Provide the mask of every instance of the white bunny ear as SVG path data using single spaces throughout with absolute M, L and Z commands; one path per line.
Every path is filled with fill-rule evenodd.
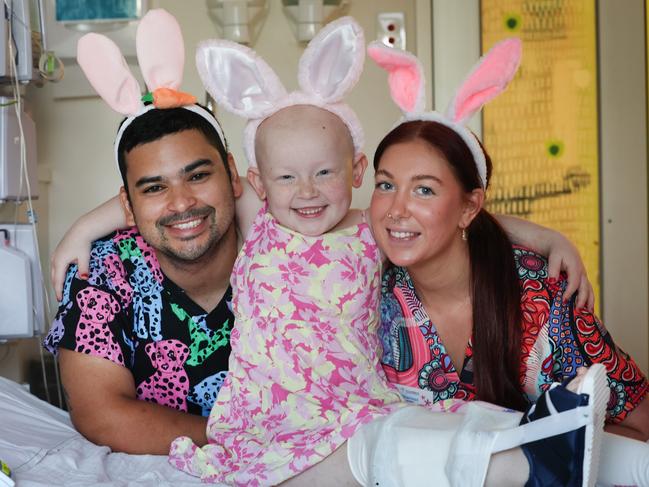
M 136 46 L 139 65 L 144 79 L 149 90 L 153 91 L 159 88 L 168 88 L 176 90 L 180 87 L 183 76 L 185 49 L 181 29 L 176 19 L 164 9 L 152 9 L 143 17 L 138 26 L 136 36 Z
M 519 38 L 509 38 L 496 44 L 476 65 L 457 91 L 446 112 L 446 116 L 455 123 L 463 124 L 489 101 L 501 93 L 513 78 L 520 63 L 522 52 L 522 44 Z
M 110 39 L 102 35 L 94 33 L 89 33 L 80 38 L 77 45 L 77 60 L 88 80 L 96 91 L 112 109 L 124 115 L 132 115 L 138 112 L 142 106 L 140 85 L 131 72 L 118 46 Z
M 388 72 L 388 81 L 392 98 L 402 111 L 409 114 L 423 112 L 425 107 L 425 79 L 422 66 L 419 60 L 408 52 L 386 46 L 378 41 L 374 41 L 368 47 L 368 55 L 382 68 Z
M 250 119 L 260 118 L 267 115 L 275 106 L 278 100 L 286 96 L 286 90 L 273 70 L 252 50 L 234 42 L 223 40 L 209 40 L 199 44 L 196 55 L 196 65 L 204 86 L 218 104 L 222 105 L 225 109 L 237 115 Z
M 306 93 L 313 94 L 328 103 L 340 101 L 356 84 L 363 69 L 365 51 L 365 42 L 362 28 L 350 17 L 343 17 L 325 26 L 311 41 L 300 59 L 298 77 L 300 88 Z

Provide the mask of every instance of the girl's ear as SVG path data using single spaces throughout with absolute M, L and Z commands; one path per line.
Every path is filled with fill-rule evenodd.
M 485 191 L 481 188 L 476 188 L 465 196 L 465 202 L 460 224 L 460 228 L 467 228 L 483 207 L 485 196 Z
M 262 181 L 260 173 L 258 167 L 252 167 L 252 166 L 248 168 L 247 174 L 247 178 L 249 182 L 257 194 L 260 200 L 266 200 L 267 195 L 266 190 Z
M 355 157 L 353 164 L 352 171 L 352 185 L 355 189 L 361 187 L 363 181 L 363 177 L 368 165 L 368 160 L 364 153 L 358 153 Z
M 125 217 L 126 222 L 128 226 L 134 226 L 136 225 L 134 217 L 129 199 L 125 188 L 122 186 L 119 194 L 120 200 Z

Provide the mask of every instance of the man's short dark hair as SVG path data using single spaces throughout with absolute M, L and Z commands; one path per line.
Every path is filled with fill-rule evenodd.
M 136 118 L 125 130 L 120 141 L 118 149 L 118 164 L 123 184 L 128 195 L 128 187 L 126 177 L 126 154 L 138 146 L 158 140 L 167 135 L 173 134 L 187 130 L 197 130 L 203 134 L 210 145 L 218 150 L 229 177 L 230 171 L 227 158 L 227 142 L 223 143 L 213 125 L 200 115 L 190 110 L 182 108 L 173 108 L 171 109 L 152 109 Z

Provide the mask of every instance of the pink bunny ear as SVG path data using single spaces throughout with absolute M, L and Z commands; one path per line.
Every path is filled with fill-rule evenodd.
M 149 90 L 153 91 L 159 88 L 168 88 L 177 90 L 182 83 L 185 56 L 184 43 L 180 27 L 176 19 L 164 9 L 155 9 L 147 12 L 138 25 L 136 36 L 136 46 L 139 65 L 144 79 Z
M 132 115 L 138 112 L 142 105 L 140 88 L 138 82 L 132 74 L 118 46 L 110 39 L 100 34 L 90 33 L 80 38 L 77 45 L 77 60 L 88 80 L 96 91 L 112 109 L 124 115 Z
M 300 60 L 298 72 L 299 84 L 303 92 L 314 95 L 328 103 L 339 102 L 357 83 L 363 68 L 365 52 L 365 44 L 363 31 L 359 24 L 350 17 L 344 17 L 326 25 L 309 43 Z
M 425 81 L 422 65 L 416 57 L 407 52 L 386 46 L 378 41 L 374 41 L 368 47 L 368 55 L 382 68 L 388 72 L 388 81 L 392 98 L 404 113 L 418 113 L 423 112 L 425 105 L 425 95 L 424 91 Z
M 485 104 L 502 92 L 513 78 L 520 63 L 522 52 L 522 44 L 519 38 L 509 38 L 498 43 L 486 54 L 481 59 L 457 91 L 446 112 L 446 116 L 455 123 L 463 124 Z
M 252 50 L 234 42 L 223 40 L 209 40 L 199 44 L 196 55 L 196 63 L 199 74 L 206 89 L 217 102 L 230 112 L 248 119 L 257 119 L 265 116 L 273 110 L 279 100 L 286 96 L 287 92 L 272 68 Z

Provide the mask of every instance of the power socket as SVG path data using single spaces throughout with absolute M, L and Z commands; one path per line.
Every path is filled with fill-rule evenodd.
M 377 40 L 389 47 L 392 47 L 404 50 L 406 49 L 406 40 L 405 17 L 403 12 L 384 12 L 377 15 Z

